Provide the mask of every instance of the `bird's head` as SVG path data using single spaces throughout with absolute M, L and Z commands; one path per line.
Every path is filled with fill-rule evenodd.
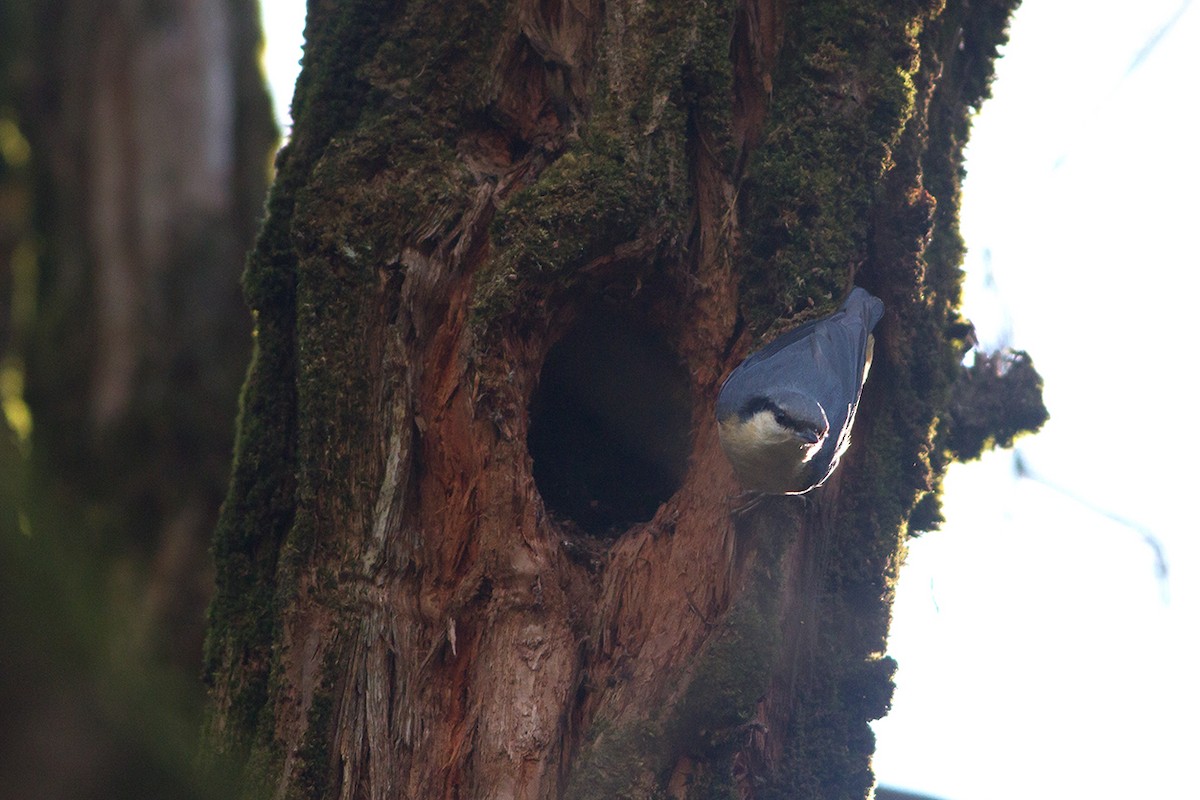
M 807 489 L 812 483 L 805 483 L 812 471 L 810 463 L 823 447 L 829 435 L 829 420 L 818 402 L 803 393 L 788 393 L 779 395 L 750 397 L 736 412 L 718 420 L 718 429 L 722 446 L 741 481 L 747 488 L 770 492 L 792 492 Z
M 736 424 L 742 425 L 763 445 L 785 444 L 799 448 L 805 455 L 804 460 L 808 460 L 820 447 L 828 433 L 828 420 L 820 404 L 805 394 L 795 393 L 770 397 L 763 396 L 752 398 L 738 411 Z

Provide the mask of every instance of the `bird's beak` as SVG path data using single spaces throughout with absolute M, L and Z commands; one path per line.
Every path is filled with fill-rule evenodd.
M 807 444 L 815 444 L 820 441 L 820 436 L 817 431 L 807 428 L 803 430 L 795 431 L 795 436 L 803 442 Z

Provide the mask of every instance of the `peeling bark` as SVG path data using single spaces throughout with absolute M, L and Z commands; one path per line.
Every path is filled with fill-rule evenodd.
M 256 365 L 247 382 L 235 474 L 217 537 L 218 586 L 208 658 L 211 751 L 244 756 L 258 782 L 275 796 L 361 798 L 864 797 L 871 786 L 869 720 L 887 712 L 892 664 L 883 654 L 893 577 L 910 517 L 945 465 L 932 432 L 947 401 L 956 357 L 957 263 L 926 264 L 929 241 L 953 235 L 961 138 L 932 136 L 926 127 L 934 110 L 962 119 L 983 97 L 1010 3 L 987 10 L 931 2 L 515 3 L 394 8 L 364 0 L 340 9 L 313 4 L 294 129 L 246 283 L 258 321 Z M 546 507 L 529 456 L 530 407 L 548 354 L 581 320 L 597 313 L 644 323 L 684 367 L 690 455 L 679 487 L 647 518 L 617 530 L 593 530 Z M 719 447 L 710 405 L 722 378 L 766 331 L 830 310 L 856 281 L 888 301 L 853 448 L 815 499 L 771 498 L 739 513 L 739 490 Z M 950 164 L 938 226 L 923 176 Z M 967 60 L 947 45 L 969 21 L 978 34 Z M 631 380 L 625 390 L 649 405 L 660 401 Z M 650 436 L 633 456 L 652 458 Z

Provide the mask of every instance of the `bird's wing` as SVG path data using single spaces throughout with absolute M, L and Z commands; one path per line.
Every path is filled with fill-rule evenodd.
M 784 335 L 789 341 L 776 340 L 753 357 L 747 359 L 740 367 L 748 386 L 765 391 L 800 381 L 804 391 L 825 405 L 836 397 L 843 397 L 856 390 L 862 379 L 862 361 L 866 347 L 866 331 L 856 332 L 856 326 L 842 313 L 817 321 Z
M 756 365 L 768 360 L 777 355 L 780 351 L 805 338 L 817 327 L 845 315 L 845 311 L 838 311 L 832 316 L 820 319 L 811 320 L 779 336 L 761 349 L 747 357 L 738 368 L 741 369 L 751 369 Z
M 774 358 L 764 359 L 752 381 L 765 387 L 796 380 L 820 404 L 826 415 L 829 425 L 828 438 L 813 461 L 814 486 L 820 486 L 832 471 L 849 444 L 850 431 L 863 383 L 870 331 L 865 324 L 872 324 L 874 320 L 857 315 L 840 313 L 812 327 L 806 335 L 793 342 L 790 352 Z
M 871 332 L 860 324 L 843 325 L 831 332 L 828 341 L 832 355 L 841 365 L 841 369 L 828 369 L 824 372 L 830 379 L 822 389 L 829 392 L 820 400 L 829 419 L 830 427 L 829 441 L 823 447 L 814 466 L 820 476 L 817 486 L 834 470 L 840 458 L 849 446 L 851 431 L 865 377 L 866 361 Z M 853 369 L 847 369 L 847 356 L 853 359 Z
M 726 401 L 725 387 L 737 389 L 730 394 L 743 399 L 759 395 L 769 396 L 781 387 L 794 386 L 821 404 L 826 413 L 833 438 L 839 437 L 848 417 L 848 407 L 857 402 L 864 376 L 864 364 L 869 334 L 882 315 L 883 304 L 864 290 L 855 287 L 841 309 L 828 317 L 809 321 L 782 335 L 745 359 L 727 378 L 718 397 L 717 416 L 724 417 L 740 410 Z
M 863 289 L 855 287 L 840 308 L 830 316 L 808 321 L 778 337 L 761 349 L 747 357 L 738 369 L 752 369 L 756 365 L 770 360 L 786 348 L 809 337 L 818 330 L 825 330 L 831 337 L 836 336 L 827 326 L 841 326 L 840 332 L 856 340 L 853 347 L 856 352 L 866 353 L 866 337 L 879 321 L 883 312 L 883 303 Z M 862 383 L 861 371 L 858 377 L 858 385 Z

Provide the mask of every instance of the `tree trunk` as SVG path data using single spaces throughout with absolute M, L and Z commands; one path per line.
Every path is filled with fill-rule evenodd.
M 35 529 L 65 532 L 108 566 L 114 615 L 131 623 L 120 648 L 196 671 L 213 580 L 208 549 L 227 478 L 237 394 L 250 353 L 250 322 L 237 285 L 246 250 L 253 244 L 266 186 L 276 130 L 257 61 L 261 38 L 255 0 L 168 0 L 150 3 L 45 0 L 10 4 L 5 15 L 28 26 L 19 113 L 31 145 L 38 257 L 35 297 L 18 299 L 37 308 L 30 326 L 16 332 L 15 354 L 26 370 L 25 397 L 33 414 L 32 461 L 38 488 L 33 504 Z
M 456 798 L 864 798 L 872 784 L 870 720 L 887 712 L 893 663 L 883 655 L 893 580 L 906 533 L 937 523 L 936 487 L 948 454 L 934 437 L 969 331 L 957 315 L 961 245 L 955 225 L 962 146 L 1014 2 L 636 2 L 390 3 L 310 3 L 304 66 L 293 107 L 296 122 L 245 283 L 256 318 L 256 356 L 245 389 L 233 480 L 217 533 L 218 595 L 211 614 L 209 749 L 247 760 L 247 775 L 275 797 Z M 886 302 L 851 450 L 832 481 L 809 498 L 768 497 L 747 508 L 718 444 L 711 406 L 723 376 L 766 335 L 833 309 L 855 282 Z

